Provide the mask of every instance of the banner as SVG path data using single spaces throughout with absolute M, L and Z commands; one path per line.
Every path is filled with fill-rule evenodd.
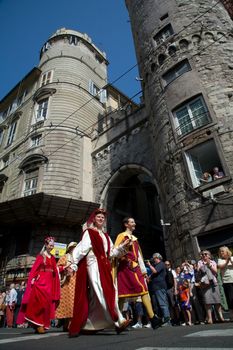
M 54 243 L 54 248 L 52 249 L 51 254 L 55 256 L 55 258 L 59 258 L 63 256 L 66 252 L 66 249 L 67 245 L 63 243 L 55 242 Z

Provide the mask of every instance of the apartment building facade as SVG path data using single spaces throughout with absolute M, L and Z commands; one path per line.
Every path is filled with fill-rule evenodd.
M 95 46 L 87 34 L 61 28 L 46 41 L 41 50 L 38 67 L 33 68 L 2 100 L 0 104 L 0 215 L 1 268 L 4 272 L 3 276 L 9 280 L 18 276 L 24 278 L 35 256 L 40 251 L 45 235 L 53 235 L 58 242 L 68 243 L 79 239 L 82 225 L 93 209 L 99 206 L 94 195 L 92 155 L 92 137 L 104 127 L 103 117 L 110 111 L 118 110 L 122 106 L 129 104 L 132 109 L 137 106 L 114 87 L 107 84 L 107 56 Z

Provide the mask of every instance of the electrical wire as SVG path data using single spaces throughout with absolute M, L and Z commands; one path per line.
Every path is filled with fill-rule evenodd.
M 90 99 L 73 112 L 69 115 L 61 122 L 51 129 L 46 133 L 43 136 L 43 138 L 53 131 L 59 126 L 61 125 L 90 102 L 97 97 L 93 95 L 91 99 Z M 214 5 L 205 11 L 205 12 L 198 16 L 192 21 L 178 32 L 174 34 L 174 36 L 179 34 L 190 26 L 196 21 L 202 17 L 207 13 L 213 9 L 217 4 L 221 2 L 222 1 L 218 0 Z M 143 61 L 139 59 L 139 62 L 135 64 L 110 83 L 106 85 L 110 85 L 113 84 L 118 81 L 136 67 Z M 50 156 L 55 153 L 67 144 L 72 141 L 77 137 L 83 137 L 83 135 L 75 135 L 76 136 L 72 138 L 63 145 L 59 147 L 54 151 L 49 154 L 48 156 Z M 99 121 L 94 123 L 84 130 L 79 132 L 83 134 L 87 131 L 92 128 L 96 125 L 101 121 L 105 119 L 108 114 L 102 117 Z M 140 90 L 139 92 L 134 95 L 130 98 L 129 99 L 131 100 L 140 94 L 143 90 Z M 222 38 L 219 38 L 219 39 L 211 43 L 208 47 L 220 40 Z M 31 134 L 31 131 L 24 136 L 26 142 L 26 140 L 28 135 Z M 25 152 L 21 152 L 16 156 L 18 157 L 22 154 L 26 153 Z M 100 91 L 107 87 L 106 86 L 105 84 L 100 90 Z M 110 113 L 112 113 L 118 110 L 118 108 L 117 108 Z M 163 95 L 163 91 L 162 90 L 161 95 L 162 96 Z M 74 129 L 78 129 L 77 125 Z M 148 56 L 149 56 L 151 52 L 147 55 Z M 14 161 L 16 160 L 13 160 L 10 164 Z M 202 49 L 200 52 L 203 51 Z M 198 54 L 197 52 L 195 55 Z

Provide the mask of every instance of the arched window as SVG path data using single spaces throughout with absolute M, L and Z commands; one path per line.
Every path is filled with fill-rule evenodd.
M 163 64 L 166 59 L 166 55 L 162 54 L 161 53 L 158 57 L 158 62 L 160 66 Z

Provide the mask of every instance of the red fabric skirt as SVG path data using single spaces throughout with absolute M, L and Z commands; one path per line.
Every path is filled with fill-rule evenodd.
M 134 268 L 133 269 L 129 267 L 127 262 L 128 261 L 125 260 L 121 261 L 118 267 L 117 279 L 118 283 L 118 293 L 119 297 L 130 297 L 143 295 L 148 293 L 148 289 L 143 275 L 142 274 L 140 267 L 138 266 Z
M 25 315 L 25 319 L 37 325 L 42 326 L 47 329 L 50 327 L 50 320 L 55 318 L 55 304 L 52 299 L 53 281 L 52 272 L 44 272 L 42 271 L 38 280 L 34 283 L 27 306 Z

